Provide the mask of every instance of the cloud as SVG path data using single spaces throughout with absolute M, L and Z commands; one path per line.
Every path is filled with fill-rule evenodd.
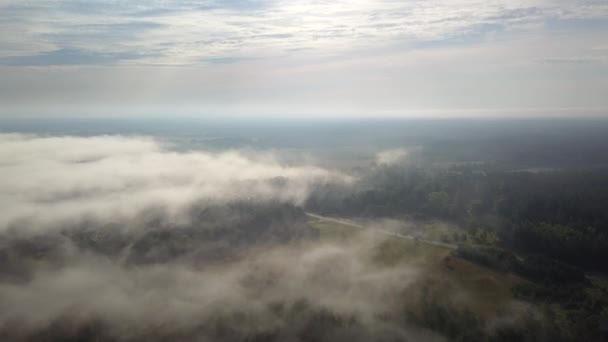
M 404 265 L 398 269 L 382 267 L 371 262 L 368 256 L 370 244 L 353 243 L 349 245 L 319 244 L 270 248 L 241 260 L 220 265 L 206 270 L 196 270 L 179 264 L 142 266 L 131 268 L 82 254 L 65 261 L 61 268 L 50 271 L 39 270 L 27 284 L 0 283 L 0 301 L 3 307 L 0 317 L 0 334 L 15 339 L 43 334 L 65 338 L 89 327 L 95 336 L 105 336 L 112 340 L 161 340 L 173 334 L 185 339 L 232 340 L 242 337 L 271 332 L 281 334 L 285 340 L 302 341 L 302 333 L 319 335 L 335 333 L 336 326 L 307 326 L 307 321 L 313 321 L 315 316 L 328 311 L 332 318 L 341 317 L 352 318 L 352 323 L 343 328 L 350 330 L 350 338 L 335 336 L 330 340 L 368 341 L 372 338 L 377 341 L 386 336 L 441 341 L 440 337 L 430 332 L 420 333 L 418 329 L 409 329 L 397 321 L 387 322 L 379 316 L 397 310 L 394 299 L 402 298 L 404 290 L 410 288 L 418 278 L 416 267 Z M 217 328 L 220 323 L 232 331 L 227 335 Z M 90 322 L 102 322 L 97 325 Z
M 403 161 L 410 155 L 411 151 L 401 148 L 397 149 L 392 149 L 379 152 L 376 156 L 376 164 L 381 166 L 382 165 L 393 165 Z
M 292 116 L 346 116 L 371 117 L 434 116 L 432 110 L 445 117 L 456 111 L 465 115 L 495 116 L 495 110 L 517 112 L 518 117 L 535 115 L 518 109 L 606 108 L 606 98 L 598 89 L 605 89 L 606 53 L 603 49 L 608 13 L 608 3 L 604 1 L 525 0 L 515 2 L 462 0 L 454 1 L 265 1 L 261 2 L 183 1 L 4 1 L 0 10 L 0 103 L 2 116 L 165 115 L 168 111 L 175 115 Z M 549 58 L 585 57 L 598 61 L 593 63 L 571 63 L 564 69 L 542 67 L 539 62 Z
M 310 226 L 304 212 L 293 205 L 304 201 L 313 187 L 328 189 L 330 185 L 350 186 L 351 178 L 338 172 L 312 166 L 285 166 L 271 154 L 236 151 L 214 153 L 204 151 L 176 152 L 162 142 L 149 137 L 127 136 L 52 136 L 0 134 L 0 204 L 3 214 L 0 229 L 0 334 L 5 340 L 125 340 L 129 341 L 180 340 L 225 341 L 261 339 L 279 341 L 444 341 L 443 337 L 425 329 L 410 325 L 408 317 L 428 304 L 425 292 L 448 285 L 452 303 L 464 308 L 474 302 L 472 294 L 424 269 L 427 255 L 397 259 L 389 266 L 377 258 L 385 239 L 369 230 L 358 230 L 348 241 L 330 242 L 314 238 L 320 234 Z M 408 151 L 396 149 L 380 153 L 379 159 L 390 164 L 406 157 Z M 403 224 L 389 220 L 369 223 L 384 230 L 401 228 Z M 523 317 L 506 305 L 495 319 Z
M 141 1 L 119 2 L 91 1 L 41 1 L 29 3 L 6 1 L 2 5 L 1 24 L 4 34 L 0 39 L 5 56 L 26 56 L 44 58 L 49 51 L 78 50 L 86 54 L 115 55 L 114 63 L 196 64 L 203 60 L 213 58 L 273 57 L 291 55 L 295 51 L 308 51 L 327 56 L 382 47 L 424 46 L 426 42 L 450 41 L 471 31 L 481 36 L 489 28 L 500 28 L 507 31 L 547 22 L 581 21 L 576 26 L 584 26 L 587 20 L 593 21 L 604 20 L 608 17 L 608 6 L 605 2 L 587 1 L 573 3 L 556 0 L 530 0 L 517 2 L 491 1 L 480 2 L 469 0 L 446 2 L 350 1 L 205 1 L 201 2 L 179 1 Z M 33 46 L 38 46 L 39 50 L 31 54 Z M 461 43 L 471 43 L 465 38 Z
M 50 137 L 3 134 L 0 138 L 0 204 L 4 213 L 0 221 L 0 230 L 5 229 L 15 222 L 22 220 L 38 222 L 67 220 L 89 215 L 105 217 L 132 216 L 151 206 L 160 206 L 174 212 L 187 208 L 196 202 L 221 203 L 244 199 L 269 200 L 299 204 L 305 200 L 312 186 L 329 182 L 347 182 L 351 179 L 343 174 L 312 166 L 291 167 L 282 165 L 271 155 L 232 151 L 220 153 L 200 152 L 175 152 L 165 149 L 158 141 L 143 137 L 102 136 L 88 137 Z
M 550 57 L 548 58 L 540 59 L 540 63 L 551 64 L 569 64 L 573 65 L 590 64 L 598 64 L 605 63 L 608 59 L 608 58 L 596 57 Z
M 124 53 L 114 53 L 102 54 L 89 52 L 76 49 L 61 49 L 42 53 L 38 55 L 18 56 L 13 56 L 0 58 L 0 63 L 9 66 L 45 66 L 78 65 L 104 65 L 113 64 L 118 61 L 130 60 L 134 60 L 144 57 L 140 54 Z
M 239 252 L 236 258 L 192 264 L 177 256 L 163 262 L 128 264 L 120 254 L 104 256 L 74 247 L 75 239 L 65 242 L 57 260 L 44 251 L 44 241 L 68 238 L 65 233 L 47 234 L 23 241 L 10 234 L 2 234 L 0 268 L 13 263 L 31 273 L 26 279 L 12 281 L 0 278 L 0 335 L 10 340 L 30 340 L 40 336 L 62 340 L 72 337 L 86 340 L 92 336 L 104 340 L 176 340 L 231 341 L 263 336 L 272 341 L 391 341 L 395 340 L 430 341 L 444 341 L 443 337 L 425 329 L 409 325 L 407 315 L 423 309 L 429 299 L 424 293 L 449 290 L 450 302 L 462 310 L 475 303 L 474 294 L 460 288 L 459 284 L 424 268 L 426 256 L 398 259 L 390 266 L 375 259 L 384 239 L 369 232 L 362 231 L 344 243 L 306 240 L 280 245 L 255 245 L 253 241 L 246 241 L 249 248 Z M 154 248 L 180 248 L 184 245 L 205 244 L 203 240 L 186 239 L 179 242 L 166 237 L 182 228 L 175 226 L 163 231 L 165 239 L 155 241 Z M 496 317 L 488 320 L 490 324 L 508 318 L 517 322 L 526 316 L 522 308 L 513 308 L 509 301 Z M 132 253 L 140 241 L 155 232 L 155 228 L 148 227 L 132 236 L 133 240 L 122 252 Z M 198 229 L 205 229 L 200 221 Z M 229 241 L 215 241 L 216 245 Z M 102 231 L 108 227 L 93 228 Z M 231 221 L 229 216 L 220 220 Z

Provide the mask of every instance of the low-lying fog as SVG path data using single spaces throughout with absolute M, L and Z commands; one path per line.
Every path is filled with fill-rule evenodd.
M 44 229 L 50 225 L 67 220 L 78 219 L 84 215 L 103 218 L 129 217 L 150 207 L 159 206 L 179 216 L 178 211 L 197 203 L 222 203 L 239 200 L 272 201 L 300 204 L 305 200 L 312 186 L 327 183 L 348 183 L 352 178 L 342 173 L 313 166 L 292 167 L 281 165 L 271 154 L 233 151 L 218 153 L 202 152 L 174 152 L 164 148 L 160 143 L 151 138 L 110 136 L 82 137 L 43 137 L 14 134 L 0 135 L 0 206 L 4 209 L 0 222 L 0 230 L 6 230 L 17 223 L 32 229 Z M 31 224 L 21 222 L 37 221 Z
M 59 340 L 92 338 L 96 340 L 307 341 L 398 341 L 443 340 L 438 335 L 412 325 L 405 309 L 423 296 L 418 284 L 427 272 L 414 262 L 392 267 L 375 263 L 373 257 L 379 236 L 363 233 L 345 243 L 320 241 L 301 206 L 313 190 L 329 187 L 346 188 L 358 182 L 355 176 L 313 165 L 286 166 L 270 153 L 234 151 L 216 152 L 175 152 L 150 137 L 101 136 L 83 137 L 0 134 L 0 337 L 5 340 Z M 408 150 L 392 150 L 377 155 L 377 164 L 391 164 L 407 158 Z M 467 298 L 455 290 L 455 300 Z

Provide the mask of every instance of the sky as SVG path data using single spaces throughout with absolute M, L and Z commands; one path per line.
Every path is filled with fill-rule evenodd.
M 151 116 L 252 117 L 493 117 L 608 116 L 608 0 L 462 0 L 430 1 L 362 0 L 304 1 L 256 0 L 198 1 L 176 0 L 42 0 L 38 1 L 0 0 L 0 117 L 45 116 Z

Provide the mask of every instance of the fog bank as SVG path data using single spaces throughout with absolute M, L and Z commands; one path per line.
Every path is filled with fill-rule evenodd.
M 4 230 L 17 221 L 39 222 L 27 226 L 38 226 L 40 222 L 53 222 L 78 218 L 88 214 L 97 217 L 132 216 L 151 206 L 159 206 L 175 213 L 195 203 L 223 203 L 238 200 L 272 200 L 297 204 L 304 201 L 313 185 L 349 182 L 350 178 L 344 174 L 313 166 L 290 167 L 283 165 L 270 154 L 236 151 L 217 153 L 198 151 L 178 153 L 165 148 L 156 140 L 146 137 L 106 136 L 84 137 L 49 137 L 14 134 L 0 134 L 0 207 L 4 208 L 0 222 L 0 230 Z

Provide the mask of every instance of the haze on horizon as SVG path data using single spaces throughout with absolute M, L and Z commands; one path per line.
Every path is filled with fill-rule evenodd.
M 606 117 L 608 112 L 608 2 L 599 0 L 437 1 L 301 1 L 255 0 L 205 1 L 104 1 L 100 0 L 32 1 L 1 0 L 0 11 L 0 117 L 45 116 L 127 116 L 138 115 L 175 116 L 278 116 L 284 118 L 319 117 L 548 117 Z

